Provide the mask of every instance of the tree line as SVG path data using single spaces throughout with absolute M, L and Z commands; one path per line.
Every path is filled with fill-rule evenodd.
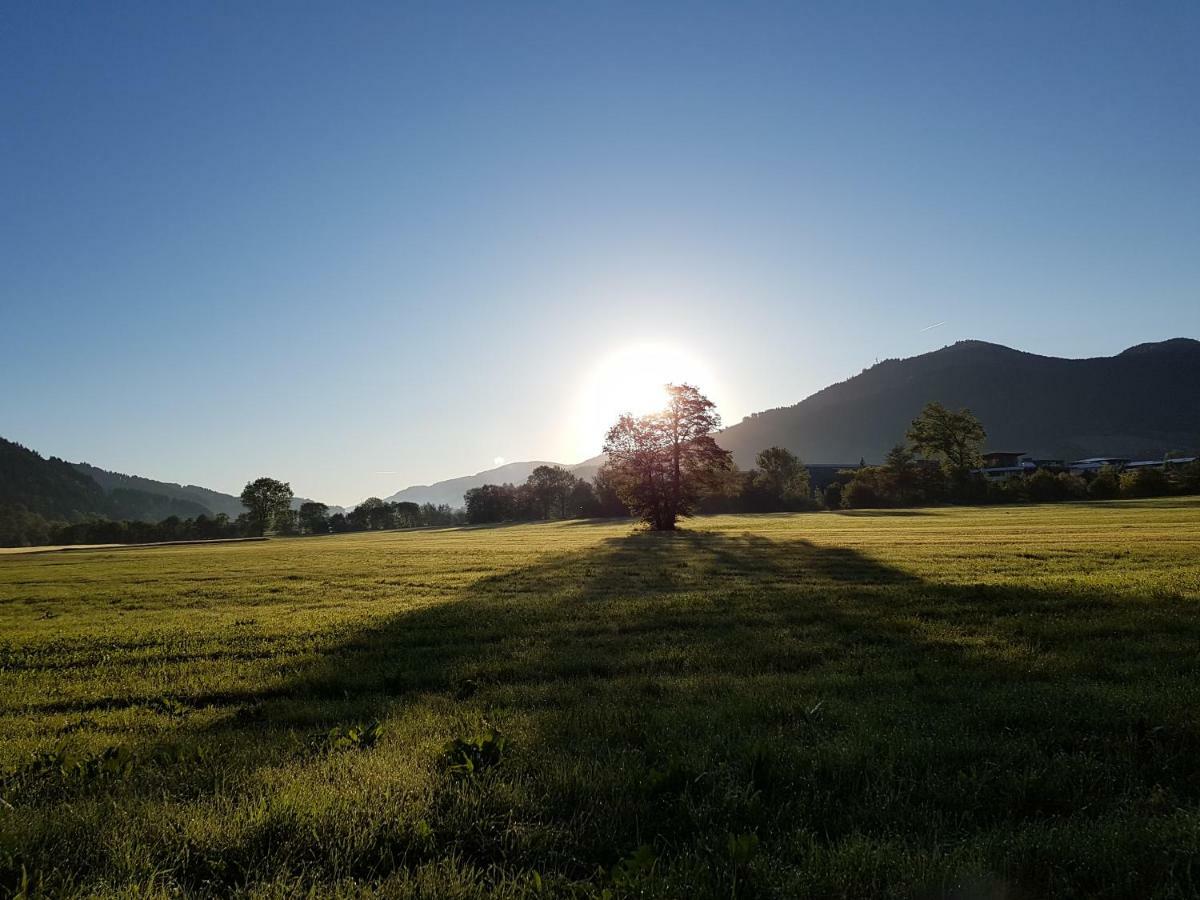
M 667 402 L 663 410 L 643 416 L 622 416 L 608 431 L 603 449 L 607 460 L 589 482 L 558 466 L 538 466 L 523 484 L 486 484 L 466 491 L 463 508 L 368 498 L 351 511 L 330 513 L 327 505 L 309 501 L 292 510 L 293 494 L 289 484 L 265 476 L 247 484 L 240 497 L 247 511 L 233 519 L 226 515 L 170 516 L 157 523 L 113 520 L 96 516 L 72 522 L 53 521 L 20 506 L 8 507 L 0 522 L 0 545 L 132 543 L 277 535 L 311 535 L 406 528 L 560 519 L 635 516 L 653 530 L 672 530 L 680 518 L 699 513 L 747 513 L 856 508 L 902 507 L 956 503 L 1044 502 L 1200 493 L 1200 464 L 1079 475 L 1043 468 L 997 480 L 981 475 L 984 426 L 968 409 L 953 411 L 930 402 L 880 464 L 841 470 L 829 485 L 814 490 L 807 467 L 796 455 L 781 447 L 763 449 L 751 470 L 739 470 L 714 436 L 721 423 L 713 404 L 692 385 L 667 385 Z
M 1200 462 L 1164 468 L 1147 467 L 1124 471 L 1109 467 L 1094 473 L 1077 474 L 1045 467 L 997 479 L 985 477 L 981 470 L 983 461 L 981 450 L 987 431 L 969 410 L 950 411 L 937 402 L 929 403 L 908 430 L 905 441 L 889 450 L 882 465 L 843 470 L 823 492 L 819 502 L 826 508 L 878 508 L 923 506 L 943 503 L 980 504 L 1145 498 L 1200 493 Z

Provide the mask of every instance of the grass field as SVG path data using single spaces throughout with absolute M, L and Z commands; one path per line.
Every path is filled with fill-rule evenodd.
M 1033 507 L 700 518 L 678 535 L 637 533 L 629 524 L 576 523 L 364 534 L 243 544 L 0 557 L 0 892 L 38 894 L 499 897 L 1195 897 L 1200 895 L 1200 501 L 1174 501 Z

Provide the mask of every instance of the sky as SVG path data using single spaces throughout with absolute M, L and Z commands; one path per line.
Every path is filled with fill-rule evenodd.
M 1109 355 L 1139 342 L 1200 334 L 1200 11 L 1198 3 L 478 3 L 35 3 L 0 6 L 0 434 L 48 455 L 235 493 L 260 474 L 288 480 L 297 494 L 341 504 L 491 467 L 497 459 L 576 462 L 600 450 L 596 384 L 647 345 L 702 376 L 726 421 L 799 400 L 884 358 L 916 355 L 968 337 L 1061 357 Z

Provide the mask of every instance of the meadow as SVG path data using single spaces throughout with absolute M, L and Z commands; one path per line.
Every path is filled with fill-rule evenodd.
M 33 896 L 742 897 L 1194 897 L 1200 895 L 1200 500 L 1171 500 L 974 509 L 701 517 L 676 534 L 641 533 L 629 523 L 582 522 L 358 534 L 220 545 L 0 556 L 0 894 Z

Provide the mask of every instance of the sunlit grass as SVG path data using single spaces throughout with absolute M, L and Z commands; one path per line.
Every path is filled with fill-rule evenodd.
M 1175 501 L 1009 508 L 700 518 L 679 535 L 635 533 L 629 524 L 559 524 L 355 535 L 242 544 L 0 557 L 0 772 L 0 891 L 26 884 L 54 895 L 77 893 L 448 896 L 852 896 L 1196 896 L 1200 875 L 1200 502 Z

